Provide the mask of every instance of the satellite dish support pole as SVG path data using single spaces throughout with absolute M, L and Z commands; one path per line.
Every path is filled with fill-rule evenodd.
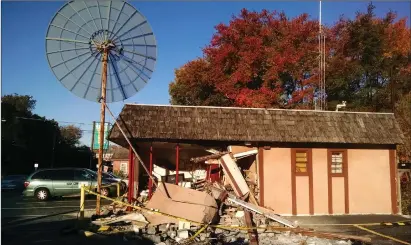
M 103 48 L 102 69 L 102 75 L 101 98 L 101 102 L 100 100 L 101 105 L 100 116 L 99 149 L 98 165 L 97 178 L 97 193 L 101 194 L 102 174 L 103 157 L 104 143 L 105 115 L 106 92 L 107 75 L 107 71 L 108 55 L 109 50 L 108 46 Z M 96 214 L 100 216 L 100 205 L 101 199 L 99 195 L 97 195 L 96 206 Z

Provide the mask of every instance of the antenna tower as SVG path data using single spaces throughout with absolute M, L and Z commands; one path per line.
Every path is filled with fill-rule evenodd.
M 326 56 L 325 43 L 325 35 L 322 26 L 322 1 L 319 1 L 319 33 L 318 37 L 319 45 L 319 85 L 316 109 L 321 110 L 326 110 L 327 106 L 326 101 L 326 96 L 325 69 L 325 60 Z

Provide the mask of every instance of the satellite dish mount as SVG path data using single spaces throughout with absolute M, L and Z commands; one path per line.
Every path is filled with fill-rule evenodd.
M 103 157 L 105 115 L 106 103 L 126 100 L 138 92 L 147 84 L 155 67 L 157 52 L 156 41 L 152 30 L 146 18 L 130 4 L 124 1 L 86 1 L 77 0 L 68 2 L 56 13 L 48 27 L 46 39 L 46 53 L 49 64 L 53 72 L 62 85 L 79 97 L 95 102 L 101 103 L 100 116 L 100 127 L 97 187 L 97 192 L 100 193 Z M 96 213 L 100 215 L 100 196 L 97 196 Z

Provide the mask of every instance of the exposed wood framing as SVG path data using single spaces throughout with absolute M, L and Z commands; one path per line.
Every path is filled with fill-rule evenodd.
M 179 173 L 179 154 L 180 148 L 178 143 L 176 146 L 176 175 L 175 182 L 176 180 L 176 185 L 178 185 Z
M 249 239 L 249 244 L 254 245 L 258 245 L 258 234 L 256 229 L 252 229 L 254 230 L 249 229 L 248 231 Z M 253 227 L 252 219 L 252 215 L 249 211 L 245 210 L 244 213 L 244 217 L 246 226 L 250 228 L 251 227 Z
M 217 159 L 224 155 L 230 153 L 227 151 L 223 151 L 225 152 L 221 152 L 210 155 L 199 157 L 192 158 L 189 160 L 195 163 L 197 163 L 212 159 Z
M 149 170 L 151 176 L 153 172 L 153 147 L 151 143 L 150 147 L 149 160 Z M 151 178 L 149 178 L 149 189 L 148 198 L 150 199 L 152 195 L 153 182 Z

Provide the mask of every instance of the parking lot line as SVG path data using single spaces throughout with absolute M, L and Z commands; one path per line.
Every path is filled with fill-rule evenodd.
M 73 203 L 78 202 L 78 203 L 81 201 L 77 200 L 69 200 L 65 201 L 54 201 L 50 202 L 51 204 L 58 203 Z M 17 202 L 16 205 L 20 205 L 25 204 L 23 205 L 30 204 L 47 204 L 47 202 Z M 95 204 L 96 200 L 85 200 L 85 202 L 94 202 Z
M 33 209 L 52 209 L 69 208 L 79 208 L 79 206 L 57 206 L 55 207 L 29 207 L 13 208 L 0 208 L 3 210 L 16 210 Z
M 392 240 L 397 242 L 400 243 L 408 245 L 411 245 L 411 243 L 409 243 L 405 241 L 400 240 L 396 238 L 382 234 L 366 228 L 359 225 L 354 225 L 354 227 L 356 227 L 360 229 L 376 235 Z

